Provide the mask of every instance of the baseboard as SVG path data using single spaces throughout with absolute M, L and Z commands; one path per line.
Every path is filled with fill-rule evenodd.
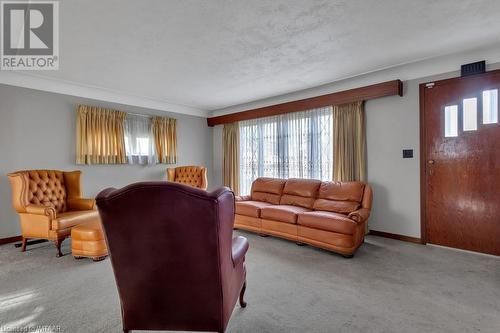
M 369 230 L 369 234 L 382 237 L 394 239 L 413 243 L 422 244 L 422 242 L 421 238 L 412 237 L 403 235 L 396 234 L 385 232 L 373 230 Z
M 0 239 L 0 245 L 16 242 L 17 242 L 22 240 L 22 236 L 18 235 L 20 236 L 15 236 L 11 237 L 3 238 Z

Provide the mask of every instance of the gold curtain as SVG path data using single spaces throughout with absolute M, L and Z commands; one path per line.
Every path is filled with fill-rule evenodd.
M 176 124 L 177 120 L 172 118 L 158 117 L 153 117 L 152 122 L 152 127 L 155 144 L 155 146 L 158 163 L 171 164 L 175 164 L 177 160 L 177 145 Z
M 124 125 L 126 113 L 119 111 L 97 107 L 79 105 L 77 109 L 76 148 L 76 164 L 117 164 L 126 163 L 126 157 L 124 137 Z
M 225 124 L 223 128 L 223 181 L 224 185 L 232 189 L 237 196 L 239 193 L 239 124 L 237 123 Z
M 364 116 L 364 102 L 356 102 L 347 104 L 333 106 L 333 123 L 334 145 L 334 158 L 333 179 L 337 181 L 351 181 L 353 180 L 366 181 L 366 146 Z

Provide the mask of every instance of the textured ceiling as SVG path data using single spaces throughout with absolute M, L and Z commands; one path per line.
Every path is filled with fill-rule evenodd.
M 60 71 L 42 72 L 36 74 L 74 82 L 207 110 L 212 110 L 307 88 L 400 64 L 481 47 L 498 42 L 500 34 L 500 1 L 496 0 L 377 0 L 220 0 L 82 1 L 66 0 L 60 2 Z

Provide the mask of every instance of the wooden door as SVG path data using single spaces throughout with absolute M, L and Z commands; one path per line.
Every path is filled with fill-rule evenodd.
M 498 120 L 498 98 L 500 90 L 500 70 L 468 77 L 445 80 L 420 85 L 421 113 L 421 180 L 422 202 L 422 235 L 424 242 L 496 255 L 500 255 L 500 126 Z

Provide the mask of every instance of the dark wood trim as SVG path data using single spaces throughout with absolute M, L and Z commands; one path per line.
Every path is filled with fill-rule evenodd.
M 459 76 L 446 79 L 438 80 L 434 81 L 430 81 L 420 84 L 425 86 L 426 84 L 430 83 L 434 83 L 434 87 L 439 86 L 440 86 L 452 83 L 456 83 L 457 81 L 466 80 L 470 81 L 472 86 L 473 85 L 477 83 L 477 82 L 485 79 L 489 79 L 490 77 L 500 75 L 500 69 L 496 69 L 498 70 L 493 70 L 478 74 L 463 77 Z
M 393 239 L 409 242 L 418 244 L 422 244 L 422 242 L 421 238 L 412 237 L 403 235 L 396 234 L 385 232 L 373 230 L 370 230 L 369 233 L 371 235 L 383 237 Z
M 377 98 L 396 95 L 403 96 L 403 84 L 401 80 L 394 80 L 368 86 L 337 92 L 320 96 L 299 100 L 273 105 L 245 111 L 233 113 L 215 117 L 207 118 L 207 122 L 208 126 L 212 126 L 240 121 L 272 116 L 288 113 L 308 110 L 310 109 L 334 105 L 337 105 L 359 101 L 364 101 Z
M 420 156 L 420 211 L 421 233 L 421 238 L 422 244 L 427 244 L 427 235 L 426 212 L 426 195 L 427 191 L 426 184 L 427 184 L 426 177 L 426 158 L 427 154 L 425 124 L 425 96 L 426 83 L 424 83 L 419 85 L 419 134 Z
M 22 241 L 22 236 L 12 236 L 14 237 L 9 237 L 0 239 L 0 245 L 11 243 L 15 242 Z

